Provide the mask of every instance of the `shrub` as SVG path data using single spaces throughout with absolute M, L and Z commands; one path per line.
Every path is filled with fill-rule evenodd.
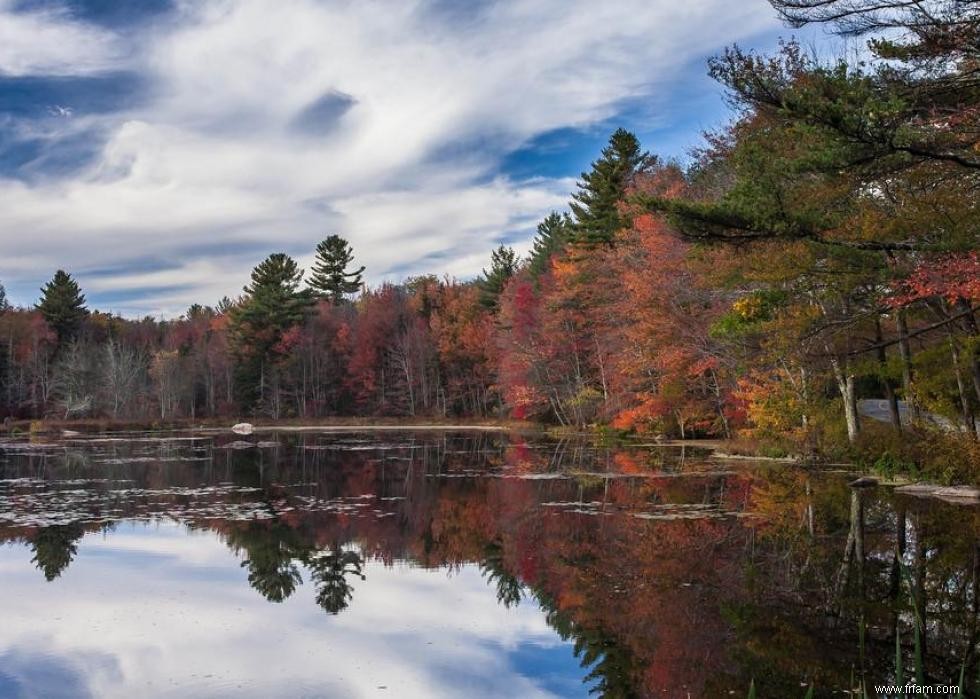
M 920 426 L 905 429 L 900 433 L 887 424 L 871 423 L 866 425 L 856 444 L 850 447 L 852 459 L 861 467 L 888 477 L 900 475 L 947 484 L 980 483 L 980 443 L 970 434 L 959 432 L 947 432 L 937 428 Z

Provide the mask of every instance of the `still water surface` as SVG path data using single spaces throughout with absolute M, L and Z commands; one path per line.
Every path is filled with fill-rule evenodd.
M 838 696 L 864 679 L 868 686 L 915 672 L 914 609 L 923 610 L 919 656 L 929 682 L 976 677 L 980 517 L 976 508 L 897 496 L 885 488 L 852 490 L 847 473 L 712 459 L 703 451 L 651 445 L 611 448 L 500 433 L 386 433 L 261 434 L 245 444 L 225 435 L 96 435 L 0 444 L 0 697 L 587 697 L 744 697 L 753 680 L 761 697 L 802 697 L 811 683 L 820 696 Z

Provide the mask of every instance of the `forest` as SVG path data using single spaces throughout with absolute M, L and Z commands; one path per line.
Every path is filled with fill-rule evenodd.
M 683 164 L 647 152 L 632 133 L 619 128 L 579 181 L 566 211 L 552 213 L 539 223 L 531 251 L 523 257 L 504 245 L 493 250 L 480 278 L 464 281 L 432 274 L 367 288 L 349 242 L 334 234 L 319 243 L 309 275 L 283 252 L 258 263 L 239 297 L 191 307 L 177 320 L 128 319 L 91 310 L 72 275 L 58 270 L 33 308 L 11 308 L 0 289 L 0 415 L 17 419 L 177 421 L 239 416 L 316 419 L 338 416 L 510 419 L 686 438 L 728 438 L 758 453 L 857 458 L 884 470 L 921 471 L 948 482 L 980 479 L 980 328 L 976 317 L 980 294 L 980 3 L 975 0 L 770 0 L 789 26 L 820 25 L 863 46 L 859 59 L 828 59 L 789 40 L 770 56 L 731 48 L 709 62 L 708 72 L 728 92 L 731 122 L 707 135 Z M 887 421 L 870 421 L 859 413 L 862 399 L 886 404 Z

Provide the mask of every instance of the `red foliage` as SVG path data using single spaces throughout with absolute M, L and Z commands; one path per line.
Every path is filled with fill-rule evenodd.
M 899 291 L 891 300 L 892 306 L 897 307 L 908 305 L 922 299 L 933 297 L 941 297 L 953 304 L 962 299 L 972 303 L 980 302 L 980 257 L 976 251 L 967 253 L 944 255 L 920 262 L 907 277 L 898 282 Z

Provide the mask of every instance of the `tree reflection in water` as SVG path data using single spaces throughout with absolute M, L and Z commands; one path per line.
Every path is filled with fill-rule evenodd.
M 77 524 L 55 525 L 41 528 L 30 540 L 30 545 L 34 555 L 32 561 L 43 574 L 46 580 L 50 582 L 61 576 L 62 572 L 68 567 L 77 553 L 77 543 L 85 533 L 84 526 Z
M 306 548 L 301 532 L 281 522 L 251 522 L 239 529 L 233 529 L 226 534 L 228 545 L 244 556 L 240 566 L 248 569 L 248 583 L 267 600 L 279 603 L 290 597 L 302 582 L 302 578 L 297 561 Z
M 487 578 L 488 582 L 496 588 L 497 601 L 508 609 L 519 604 L 523 597 L 523 586 L 519 579 L 507 571 L 503 558 L 503 545 L 499 539 L 489 543 L 485 546 L 483 559 L 479 563 L 481 573 Z
M 0 495 L 13 515 L 0 524 L 0 539 L 24 542 L 46 579 L 71 584 L 65 571 L 77 553 L 81 536 L 114 520 L 169 518 L 218 533 L 241 559 L 251 586 L 272 603 L 289 599 L 306 579 L 315 589 L 314 600 L 326 613 L 337 614 L 357 603 L 354 587 L 364 580 L 367 561 L 451 569 L 477 564 L 501 607 L 535 603 L 558 636 L 573 643 L 588 686 L 603 697 L 744 695 L 753 679 L 759 697 L 795 697 L 811 682 L 820 698 L 850 688 L 852 676 L 871 685 L 897 678 L 896 645 L 907 679 L 914 673 L 916 626 L 920 637 L 920 661 L 929 681 L 955 683 L 964 665 L 971 693 L 977 673 L 980 510 L 900 497 L 885 488 L 851 490 L 846 475 L 782 467 L 720 467 L 689 452 L 681 462 L 669 450 L 607 449 L 571 442 L 556 444 L 502 435 L 425 434 L 391 437 L 299 437 L 271 455 L 214 449 L 206 464 L 174 461 L 172 447 L 167 461 L 126 463 L 127 446 L 112 445 L 113 464 L 88 463 L 80 456 L 0 460 Z M 44 498 L 15 483 L 41 475 Z M 46 519 L 63 522 L 53 526 L 31 524 Z M 74 510 L 79 522 L 64 523 Z
M 342 549 L 337 544 L 331 551 L 311 553 L 304 560 L 317 587 L 316 601 L 324 610 L 331 614 L 336 614 L 347 608 L 352 598 L 353 588 L 348 578 L 358 578 L 363 581 L 367 577 L 362 573 L 363 559 L 356 551 Z
M 303 582 L 300 566 L 305 567 L 316 588 L 316 603 L 329 613 L 336 614 L 347 608 L 352 598 L 353 588 L 349 578 L 367 579 L 362 572 L 364 560 L 355 550 L 345 550 L 339 542 L 325 550 L 318 550 L 303 534 L 301 530 L 287 525 L 280 521 L 252 522 L 241 528 L 233 529 L 225 535 L 229 546 L 244 557 L 240 565 L 248 570 L 248 583 L 270 602 L 281 602 L 290 597 Z

